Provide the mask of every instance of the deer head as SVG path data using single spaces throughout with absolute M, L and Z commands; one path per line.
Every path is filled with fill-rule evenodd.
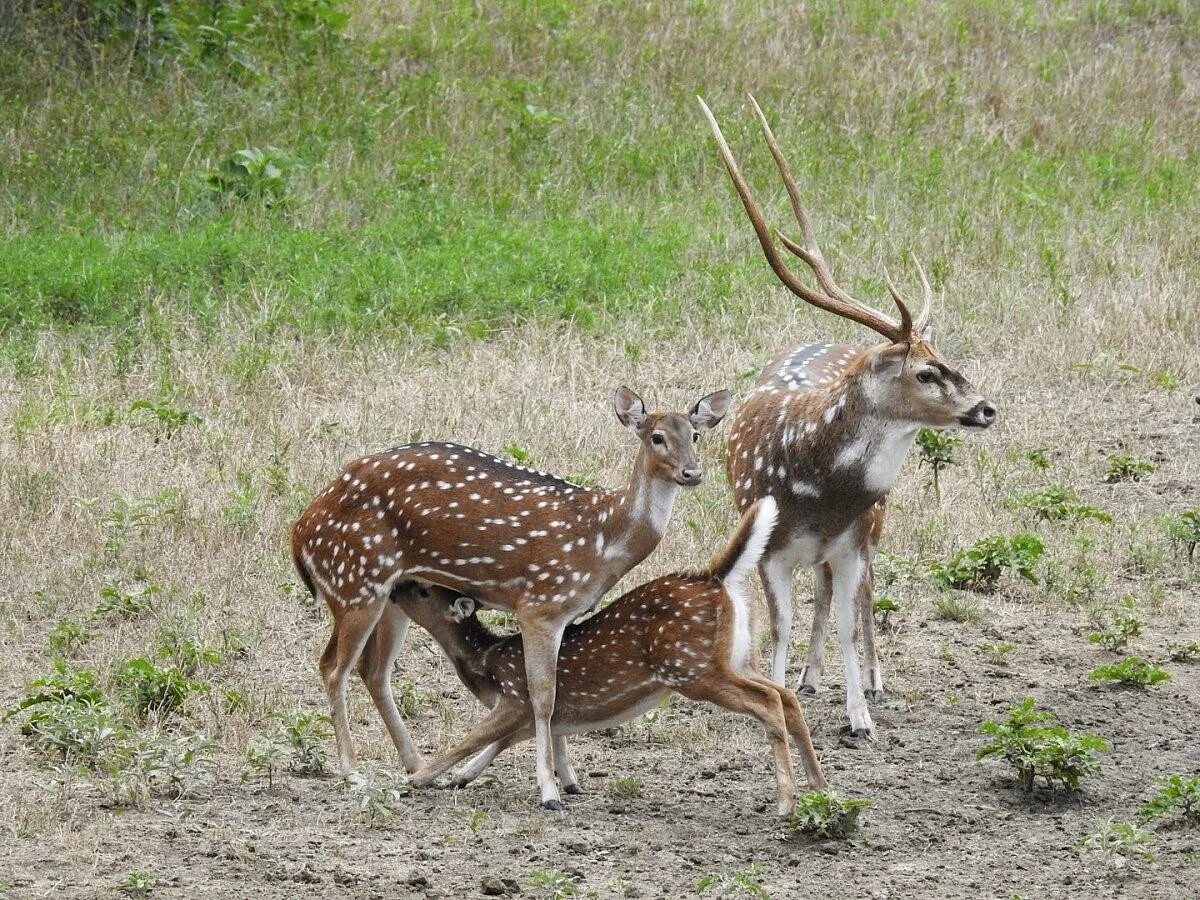
M 773 234 L 753 196 L 712 113 L 701 98 L 699 102 L 716 139 L 725 166 L 748 214 L 768 263 L 784 286 L 808 304 L 871 328 L 888 341 L 865 353 L 860 373 L 864 395 L 881 416 L 912 424 L 933 427 L 988 428 L 996 419 L 997 409 L 941 357 L 933 345 L 930 323 L 933 291 L 920 263 L 914 259 L 921 280 L 923 297 L 922 308 L 914 320 L 905 300 L 886 272 L 885 283 L 899 314 L 898 320 L 856 299 L 837 284 L 817 242 L 808 212 L 803 207 L 788 165 L 757 102 L 750 95 L 749 100 L 785 186 L 795 218 L 801 227 L 802 244 L 778 233 L 779 243 L 811 269 L 820 289 L 809 286 L 786 266 Z
M 672 482 L 684 487 L 695 487 L 703 481 L 703 473 L 698 461 L 697 448 L 701 433 L 714 427 L 726 416 L 731 404 L 731 393 L 727 390 L 718 391 L 699 399 L 687 415 L 675 412 L 648 413 L 642 398 L 623 385 L 614 392 L 613 403 L 618 420 L 635 434 L 642 444 L 643 463 L 648 475 L 663 481 Z

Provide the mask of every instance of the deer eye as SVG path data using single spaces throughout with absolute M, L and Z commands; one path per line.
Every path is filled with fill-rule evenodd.
M 664 436 L 660 433 L 653 433 L 651 439 L 652 443 L 655 445 L 663 445 L 665 442 Z
M 693 432 L 692 437 L 692 441 L 694 444 L 698 442 L 700 438 L 700 434 L 697 430 L 697 432 Z
M 918 372 L 916 377 L 919 382 L 926 384 L 936 383 L 938 379 L 937 373 L 930 369 L 926 369 Z

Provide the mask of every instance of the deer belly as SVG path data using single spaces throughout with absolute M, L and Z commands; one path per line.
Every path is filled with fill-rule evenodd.
M 552 733 L 566 735 L 604 729 L 625 723 L 639 717 L 660 705 L 672 692 L 658 684 L 652 684 L 632 695 L 626 694 L 618 698 L 583 698 L 557 697 L 552 724 Z

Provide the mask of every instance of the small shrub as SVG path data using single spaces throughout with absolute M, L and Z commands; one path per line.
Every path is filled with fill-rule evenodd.
M 200 776 L 212 771 L 215 765 L 212 755 L 214 747 L 203 735 L 191 735 L 170 739 L 151 739 L 123 743 L 106 755 L 105 766 L 109 775 L 114 802 L 125 805 L 139 806 L 152 796 L 164 796 L 176 801 L 192 795 L 194 785 Z
M 1119 453 L 1110 455 L 1107 459 L 1103 476 L 1103 482 L 1111 484 L 1132 481 L 1140 481 L 1155 470 L 1155 466 L 1150 462 L 1138 459 L 1128 454 Z
M 1173 662 L 1194 662 L 1200 659 L 1200 642 L 1194 641 L 1186 643 L 1169 642 L 1167 646 L 1169 657 Z
M 148 873 L 140 871 L 132 871 L 125 876 L 118 886 L 119 892 L 125 896 L 139 900 L 150 897 L 153 893 L 157 883 L 155 878 Z
M 632 798 L 641 796 L 643 787 L 641 780 L 634 776 L 626 776 L 612 779 L 608 785 L 608 791 L 616 796 L 626 798 Z
M 1083 839 L 1078 846 L 1082 854 L 1091 857 L 1116 874 L 1126 874 L 1134 870 L 1140 863 L 1156 861 L 1156 855 L 1148 846 L 1155 838 L 1154 834 L 1131 823 L 1109 820 L 1098 832 Z
M 1107 629 L 1091 632 L 1088 636 L 1089 642 L 1100 645 L 1105 650 L 1116 652 L 1126 647 L 1131 639 L 1141 634 L 1143 621 L 1137 613 L 1135 599 L 1127 595 L 1120 603 L 1120 608 L 1114 617 L 1112 625 Z
M 328 770 L 327 758 L 324 745 L 331 735 L 328 717 L 313 713 L 300 713 L 291 718 L 284 718 L 281 723 L 281 732 L 291 749 L 290 769 L 293 773 L 304 776 L 319 776 L 325 774 Z
M 163 632 L 155 652 L 156 658 L 170 662 L 188 677 L 194 676 L 204 667 L 221 665 L 224 661 L 224 655 L 219 651 L 212 648 L 205 647 L 189 636 L 176 629 L 170 629 Z
M 935 563 L 931 568 L 932 577 L 949 587 L 987 592 L 994 590 L 1005 570 L 1010 569 L 1022 577 L 1036 584 L 1038 580 L 1033 570 L 1045 553 L 1044 543 L 1035 535 L 1030 533 L 1020 533 L 1010 538 L 998 535 L 983 538 L 970 547 L 960 551 L 944 563 Z
M 569 898 L 581 896 L 582 876 L 574 873 L 568 873 L 555 870 L 536 870 L 529 873 L 526 883 L 527 887 L 536 892 L 538 896 L 553 900 L 562 900 Z
M 1200 775 L 1188 776 L 1174 774 L 1157 779 L 1158 792 L 1142 806 L 1139 812 L 1139 821 L 1146 822 L 1157 819 L 1170 819 L 1173 823 L 1200 826 Z
M 846 839 L 858 831 L 860 815 L 872 804 L 869 800 L 841 798 L 829 791 L 813 791 L 805 794 L 797 800 L 796 807 L 787 824 L 788 832 L 805 834 L 812 837 L 830 839 Z
M 938 429 L 922 428 L 917 433 L 916 442 L 919 454 L 919 465 L 925 465 L 931 469 L 935 494 L 940 498 L 940 488 L 939 479 L 940 471 L 947 466 L 956 464 L 955 451 L 962 443 L 962 438 L 950 432 Z
M 1200 509 L 1194 509 L 1182 513 L 1176 516 L 1169 517 L 1163 522 L 1170 539 L 1184 550 L 1189 561 L 1193 560 L 1196 548 L 1200 543 Z
M 1008 666 L 1016 647 L 1011 643 L 1007 642 L 989 643 L 980 643 L 978 649 L 985 660 L 994 665 L 1004 667 Z
M 190 679 L 175 666 L 158 667 L 150 660 L 143 657 L 129 659 L 114 675 L 114 683 L 131 709 L 141 718 L 153 716 L 166 717 L 180 711 L 188 697 L 204 689 L 204 685 Z
M 187 426 L 204 422 L 201 417 L 166 400 L 153 400 L 143 399 L 130 404 L 130 414 L 136 416 L 140 413 L 153 422 L 166 438 L 172 438 L 177 431 Z
M 951 594 L 941 594 L 934 600 L 933 609 L 934 618 L 939 620 L 963 623 L 964 622 L 977 622 L 982 618 L 983 613 L 979 605 L 974 601 L 968 598 Z
M 880 596 L 873 601 L 873 610 L 878 628 L 883 631 L 889 630 L 891 627 L 890 616 L 894 613 L 899 613 L 902 609 L 901 605 L 892 599 L 886 596 Z
M 1052 463 L 1050 456 L 1050 448 L 1032 448 L 1024 454 L 1025 460 L 1034 468 L 1043 472 L 1047 470 L 1051 467 Z
M 238 150 L 221 162 L 217 169 L 208 173 L 207 182 L 214 194 L 226 201 L 256 201 L 270 207 L 284 198 L 287 190 L 289 176 L 299 167 L 295 160 L 278 148 L 269 146 L 264 148 L 252 147 Z
M 1029 510 L 1039 519 L 1054 522 L 1077 522 L 1090 519 L 1107 524 L 1112 524 L 1112 516 L 1094 506 L 1084 503 L 1077 493 L 1060 484 L 1054 484 L 1036 491 L 1018 494 L 1012 503 L 1018 508 Z
M 284 769 L 289 756 L 288 749 L 277 740 L 271 737 L 262 737 L 251 742 L 247 747 L 241 775 L 243 781 L 248 781 L 254 778 L 265 778 L 268 784 L 268 790 L 273 789 L 277 775 Z
M 1116 664 L 1099 666 L 1092 670 L 1089 676 L 1090 680 L 1111 681 L 1131 686 L 1146 687 L 1171 679 L 1169 673 L 1157 666 L 1146 662 L 1137 656 L 1131 656 Z
M 73 622 L 63 620 L 56 623 L 47 637 L 47 644 L 51 655 L 55 657 L 67 656 L 82 647 L 92 636 L 83 625 Z
M 1109 752 L 1110 744 L 1102 738 L 1089 734 L 1073 735 L 1060 725 L 1048 723 L 1055 717 L 1048 711 L 1037 709 L 1034 698 L 1027 697 L 1020 703 L 1009 708 L 1003 722 L 987 721 L 980 725 L 980 731 L 992 738 L 975 753 L 977 761 L 994 756 L 1004 760 L 1016 769 L 1019 783 L 1025 791 L 1033 791 L 1036 778 L 1041 777 L 1052 790 L 1056 784 L 1068 790 L 1077 790 L 1082 777 L 1100 771 L 1096 752 Z
M 136 618 L 151 609 L 154 599 L 160 592 L 161 588 L 146 577 L 138 577 L 131 585 L 124 587 L 114 584 L 106 584 L 100 588 L 100 601 L 91 611 L 88 616 L 88 622 L 94 622 L 109 616 L 114 616 L 124 619 Z
M 510 442 L 502 448 L 502 454 L 513 460 L 517 464 L 529 467 L 533 465 L 533 459 L 530 453 L 514 442 Z
M 402 807 L 402 800 L 411 794 L 411 790 L 405 778 L 390 771 L 376 772 L 369 778 L 346 779 L 345 783 L 353 790 L 357 797 L 359 811 L 366 823 L 371 826 L 376 826 L 390 823 L 396 819 Z
M 761 900 L 770 900 L 770 895 L 758 881 L 759 871 L 757 865 L 752 865 L 744 869 L 732 872 L 709 873 L 703 876 L 697 881 L 696 894 L 703 894 L 711 890 L 719 897 L 736 897 L 745 896 Z

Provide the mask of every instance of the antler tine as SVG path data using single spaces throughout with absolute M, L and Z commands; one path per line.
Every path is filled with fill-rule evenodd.
M 896 340 L 896 324 L 880 314 L 846 298 L 839 290 L 836 296 L 813 290 L 788 269 L 781 257 L 772 237 L 771 231 L 746 182 L 712 112 L 702 98 L 696 97 L 717 143 L 722 160 L 748 215 L 769 265 L 783 284 L 793 293 L 811 305 L 871 328 L 891 340 Z M 813 269 L 820 280 L 822 276 L 823 260 L 818 251 L 812 256 L 807 249 L 792 250 Z M 798 203 L 798 194 L 793 194 L 793 202 L 807 241 L 812 239 L 812 228 Z M 780 235 L 782 241 L 791 249 L 797 246 Z M 789 184 L 789 195 L 794 191 L 794 184 Z
M 761 108 L 751 93 L 747 95 L 761 130 L 785 186 L 793 212 L 801 227 L 804 239 L 804 248 L 782 234 L 778 236 L 785 247 L 809 266 L 825 293 L 849 307 L 857 309 L 862 317 L 852 317 L 894 341 L 908 340 L 908 332 L 901 329 L 899 324 L 885 314 L 856 299 L 838 285 L 820 248 L 809 216 L 800 199 L 799 192 L 785 157 Z
M 933 294 L 933 289 L 919 260 L 914 253 L 912 257 L 918 271 L 922 285 L 923 299 L 923 305 L 914 323 L 914 328 L 919 335 L 928 325 L 931 318 Z
M 913 320 L 910 311 L 901 295 L 885 269 L 884 276 L 885 285 L 900 313 L 901 319 L 899 326 L 899 334 L 904 336 L 899 340 L 907 341 L 911 339 L 913 328 Z

